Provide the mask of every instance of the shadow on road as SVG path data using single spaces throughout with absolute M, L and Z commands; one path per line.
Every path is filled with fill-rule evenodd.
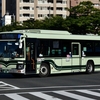
M 28 75 L 23 75 L 17 74 L 13 75 L 8 73 L 0 73 L 0 79 L 4 79 L 2 78 L 6 79 L 5 78 L 9 79 L 13 79 L 14 77 L 14 79 L 18 78 L 16 79 L 21 78 L 32 78 L 30 77 L 34 78 L 37 77 L 35 78 L 39 78 L 39 76 L 37 75 L 32 75 L 34 74 Z
M 16 74 L 14 75 L 6 73 L 0 73 L 0 79 L 4 78 L 5 80 L 5 78 L 10 79 L 14 79 L 18 78 L 16 79 L 21 78 L 40 78 L 39 75 L 32 74 L 28 75 L 18 75 Z M 69 76 L 73 76 L 77 75 L 75 76 L 80 75 L 91 75 L 89 74 L 84 73 L 86 72 L 81 72 L 77 73 L 71 73 L 57 74 L 53 74 L 47 77 L 58 77 Z M 100 73 L 100 72 L 94 72 L 96 73 L 91 73 L 94 74 Z

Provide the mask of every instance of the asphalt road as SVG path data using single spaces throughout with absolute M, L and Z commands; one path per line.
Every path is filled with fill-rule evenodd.
M 21 78 L 15 78 L 10 74 L 0 74 L 0 100 L 20 100 L 100 100 L 100 72 L 98 73 L 94 73 L 90 74 L 82 73 L 64 74 L 54 75 L 48 76 L 50 77 L 41 78 L 37 75 L 30 75 L 24 76 Z

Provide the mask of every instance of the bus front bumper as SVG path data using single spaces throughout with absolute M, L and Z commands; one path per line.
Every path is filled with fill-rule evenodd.
M 11 68 L 13 69 L 0 69 L 0 73 L 18 73 L 21 74 L 19 73 L 24 74 L 25 72 L 23 68 L 23 70 L 19 70 L 15 68 Z

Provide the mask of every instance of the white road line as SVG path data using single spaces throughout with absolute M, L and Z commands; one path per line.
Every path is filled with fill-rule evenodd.
M 58 89 L 58 88 L 78 88 L 78 87 L 100 87 L 100 85 L 79 85 L 79 86 L 49 86 L 49 87 L 30 87 L 30 88 L 19 88 L 19 87 L 12 86 L 14 87 L 14 89 L 21 89 L 21 90 L 27 90 L 30 89 L 31 91 L 33 88 L 34 90 L 38 90 L 38 89 L 49 89 L 50 88 L 51 89 L 52 88 L 56 89 L 56 88 Z M 0 91 L 3 91 L 3 89 L 0 89 Z M 13 90 L 13 89 L 9 89 L 9 90 Z M 72 90 L 76 90 L 76 89 L 72 89 Z M 8 90 L 8 89 L 7 90 Z
M 3 86 L 2 88 L 0 85 L 0 90 L 1 88 L 6 89 L 10 89 L 12 88 L 8 86 L 7 88 L 7 86 L 5 87 Z
M 0 81 L 0 83 L 4 84 L 2 85 L 5 86 L 10 86 L 12 88 L 16 89 L 20 89 L 20 88 L 10 84 L 6 83 L 2 81 Z M 1 84 L 0 87 L 1 86 L 2 86 Z
M 0 87 L 3 87 L 7 85 L 5 85 L 0 85 Z
M 100 93 L 95 92 L 88 90 L 77 90 L 75 91 L 81 92 L 86 94 L 90 94 L 91 95 L 100 97 Z
M 78 95 L 76 94 L 63 91 L 52 91 L 55 93 L 65 96 L 75 99 L 80 100 L 96 100 L 94 99 L 83 96 Z
M 63 100 L 61 99 L 57 98 L 53 96 L 48 95 L 41 92 L 30 92 L 29 94 L 33 95 L 46 100 Z
M 14 94 L 6 94 L 4 95 L 14 100 L 30 100 L 17 94 L 13 93 Z
M 23 89 L 46 89 L 49 88 L 47 89 L 51 88 L 49 89 L 54 88 L 72 88 L 76 87 L 74 88 L 81 87 L 96 87 L 100 86 L 100 85 L 81 85 L 77 86 L 55 86 L 43 87 L 36 87 L 24 88 L 20 88 Z
M 7 84 L 8 85 L 15 89 L 20 89 L 20 88 L 13 85 Z

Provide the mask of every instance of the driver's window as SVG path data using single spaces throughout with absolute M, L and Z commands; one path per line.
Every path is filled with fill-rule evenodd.
M 16 41 L 8 41 L 10 42 L 6 41 L 0 41 L 0 47 L 1 45 L 0 53 L 0 57 L 8 58 L 13 56 L 13 58 L 19 57 L 23 57 L 24 52 L 23 54 L 23 48 L 20 49 L 19 47 L 19 43 Z

